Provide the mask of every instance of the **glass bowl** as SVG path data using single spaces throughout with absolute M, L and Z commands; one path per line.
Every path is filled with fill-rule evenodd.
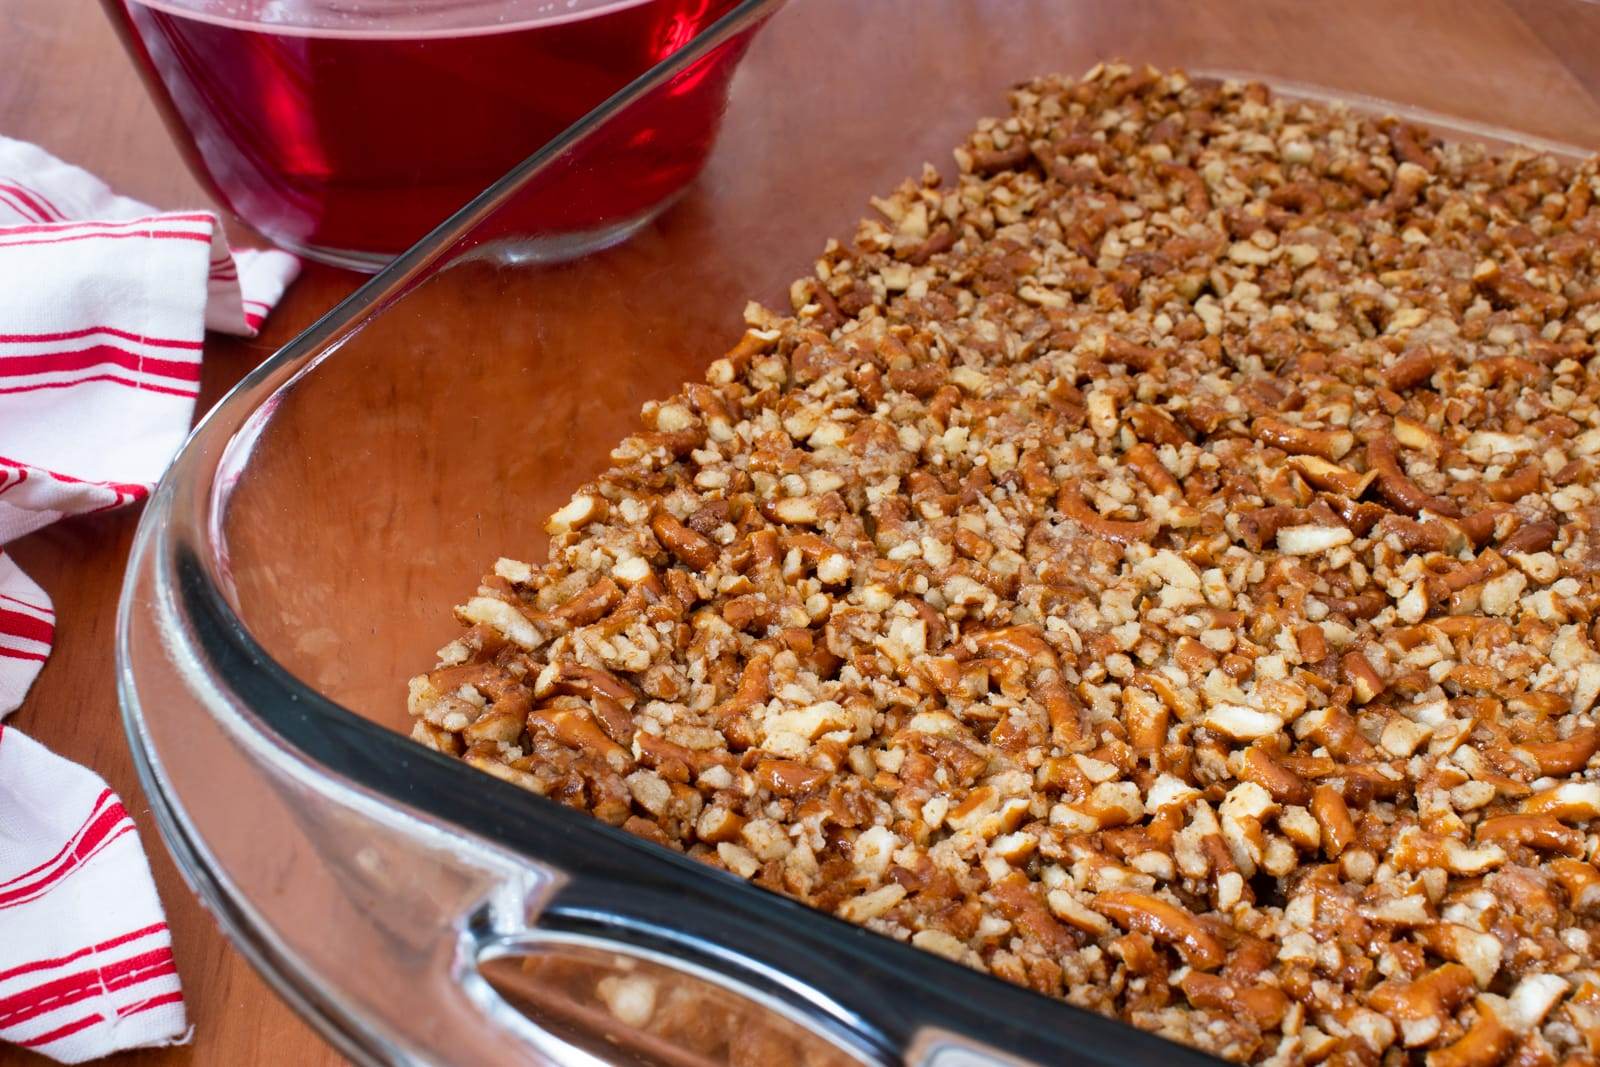
M 219 202 L 271 241 L 303 256 L 355 270 L 375 271 L 520 160 L 731 9 L 736 0 L 102 0 L 105 9 L 193 173 Z M 523 201 L 514 223 L 525 254 L 567 259 L 622 239 L 666 207 L 698 173 L 710 149 L 738 50 L 724 52 L 612 142 L 613 164 L 553 196 Z
M 1290 92 L 1328 94 L 1419 117 L 1447 132 L 1561 148 L 1599 145 L 1600 7 L 1575 0 L 1363 1 L 1312 9 L 1291 0 L 1115 4 L 977 0 L 751 0 L 512 172 L 247 377 L 199 426 L 145 512 L 119 615 L 119 672 L 127 730 L 162 831 L 187 877 L 243 953 L 344 1052 L 360 1062 L 934 1063 L 1188 1063 L 1205 1057 L 820 914 L 438 756 L 406 740 L 405 680 L 457 631 L 450 612 L 494 557 L 541 558 L 543 517 L 602 466 L 646 399 L 668 395 L 736 341 L 747 298 L 780 307 L 830 235 L 847 235 L 869 199 L 931 161 L 949 171 L 950 150 L 980 116 L 1002 112 L 1006 87 L 1031 73 L 1082 70 L 1108 56 L 1265 79 Z M 600 168 L 610 145 L 731 50 L 745 47 L 716 151 L 686 198 L 619 248 L 559 266 L 519 257 L 515 219 Z M 652 988 L 654 1016 L 623 993 Z M 682 1008 L 670 1026 L 656 1018 L 668 1001 Z

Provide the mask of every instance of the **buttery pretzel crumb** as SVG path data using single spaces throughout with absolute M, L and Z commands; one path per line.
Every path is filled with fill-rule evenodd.
M 744 339 L 671 400 L 649 404 L 607 471 L 551 518 L 548 565 L 502 560 L 457 614 L 470 629 L 410 684 L 416 739 L 496 775 L 779 892 L 983 971 L 1243 1063 L 1583 1063 L 1600 1050 L 1599 870 L 1600 622 L 1600 405 L 1600 241 L 1596 163 L 1443 142 L 1415 124 L 1275 97 L 1264 87 L 1105 64 L 1082 79 L 1036 78 L 957 149 L 953 186 L 931 168 L 880 200 L 849 243 L 831 242 L 782 314 L 751 305 Z

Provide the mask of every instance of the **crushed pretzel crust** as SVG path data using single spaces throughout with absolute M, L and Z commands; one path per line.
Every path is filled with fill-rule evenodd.
M 1106 65 L 1080 79 L 1036 78 L 957 149 L 954 185 L 926 167 L 793 285 L 788 315 L 750 306 L 744 339 L 671 400 L 645 406 L 642 427 L 550 522 L 549 564 L 502 560 L 457 615 L 469 628 L 410 689 L 416 739 L 483 770 L 888 936 L 1242 1063 L 1571 1063 L 1600 1051 L 1600 799 L 1599 504 L 1594 486 L 1600 455 L 1600 209 L 1596 163 L 1441 141 L 1416 124 L 1276 97 L 1264 87 Z

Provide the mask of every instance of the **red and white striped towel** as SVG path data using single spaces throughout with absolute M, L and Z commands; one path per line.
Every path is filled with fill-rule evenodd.
M 132 823 L 117 797 L 96 774 L 53 754 L 18 731 L 0 724 L 0 879 L 0 1036 L 13 1043 L 73 1064 L 119 1049 L 181 1040 L 188 1028 L 166 923 Z
M 278 251 L 230 250 L 217 217 L 204 212 L 164 213 L 113 193 L 96 178 L 29 145 L 0 137 L 0 546 L 66 515 L 104 510 L 146 498 L 189 430 L 199 389 L 204 329 L 251 336 L 299 268 L 296 259 Z M 122 1049 L 183 1041 L 187 1022 L 164 917 L 138 836 L 117 797 L 95 773 L 54 755 L 16 730 L 0 725 L 0 1039 L 73 1064 Z M 49 652 L 56 622 L 48 596 L 0 551 L 0 719 L 19 705 Z M 115 730 L 115 708 L 94 709 Z

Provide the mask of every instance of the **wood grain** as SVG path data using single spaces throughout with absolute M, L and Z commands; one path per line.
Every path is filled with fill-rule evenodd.
M 4 548 L 53 598 L 59 621 L 55 649 L 22 708 L 7 721 L 55 751 L 96 770 L 120 795 L 139 828 L 172 929 L 175 953 L 195 1034 L 188 1046 L 121 1054 L 106 1061 L 121 1067 L 176 1067 L 188 1064 L 292 1064 L 316 1067 L 344 1062 L 273 993 L 228 943 L 181 879 L 156 831 L 124 738 L 114 688 L 113 641 L 116 602 L 138 510 L 64 521 Z M 36 143 L 62 158 L 91 170 L 121 192 L 170 209 L 211 203 L 184 165 L 95 0 L 7 0 L 0 40 L 0 134 Z M 359 283 L 358 276 L 312 266 L 291 289 L 259 338 L 247 340 L 207 335 L 200 409 L 214 403 L 239 377 Z M 0 1063 L 38 1065 L 51 1061 L 0 1045 Z

